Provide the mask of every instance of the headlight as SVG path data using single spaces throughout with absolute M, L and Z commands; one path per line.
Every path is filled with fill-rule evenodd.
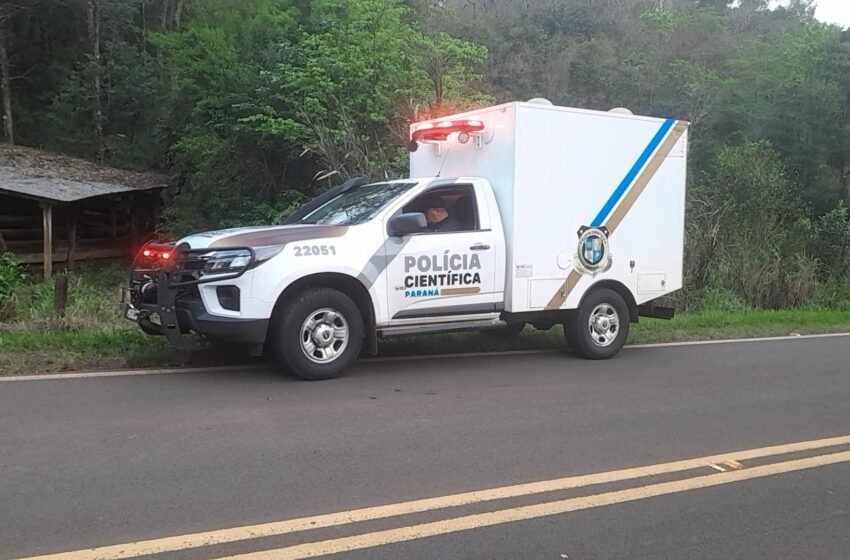
M 251 252 L 245 249 L 237 249 L 233 250 L 214 250 L 197 256 L 203 263 L 199 270 L 202 275 L 225 274 L 239 273 L 246 269 L 252 262 L 252 257 Z
M 199 269 L 202 276 L 240 273 L 247 269 L 258 265 L 270 259 L 283 249 L 283 245 L 261 247 L 253 249 L 253 258 L 251 251 L 244 249 L 229 249 L 213 250 L 199 255 L 199 259 L 203 261 L 203 266 Z
M 285 245 L 278 245 L 274 246 L 266 246 L 262 247 L 254 248 L 255 257 L 255 261 L 254 266 L 262 263 L 270 259 L 280 253 L 283 249 Z

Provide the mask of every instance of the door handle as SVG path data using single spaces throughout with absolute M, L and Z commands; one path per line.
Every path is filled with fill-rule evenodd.
M 486 250 L 490 249 L 490 245 L 482 244 L 478 243 L 480 244 L 471 245 L 470 250 L 477 251 Z

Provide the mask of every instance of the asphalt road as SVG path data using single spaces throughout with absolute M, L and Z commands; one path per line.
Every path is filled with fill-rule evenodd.
M 313 383 L 296 381 L 265 370 L 101 378 L 0 382 L 0 560 L 74 551 L 66 559 L 137 557 L 171 560 L 239 556 L 248 560 L 316 557 L 333 550 L 340 559 L 559 559 L 850 558 L 850 337 L 727 344 L 625 349 L 615 361 L 589 362 L 559 353 L 362 363 L 342 379 Z M 267 523 L 311 517 L 294 529 Z M 399 502 L 457 495 L 411 506 Z M 516 484 L 539 482 L 537 490 L 516 490 Z M 830 441 L 766 450 L 761 449 L 826 439 Z M 685 466 L 670 462 L 717 456 Z M 467 493 L 490 488 L 495 499 Z M 122 545 L 86 555 L 87 548 Z M 639 474 L 621 470 L 650 466 Z

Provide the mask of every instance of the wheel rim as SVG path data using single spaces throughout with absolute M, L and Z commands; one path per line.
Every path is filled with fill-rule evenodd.
M 595 307 L 589 316 L 588 327 L 590 338 L 594 345 L 601 347 L 608 347 L 615 341 L 619 332 L 619 317 L 615 308 L 609 304 L 603 303 Z
M 349 339 L 349 326 L 343 315 L 335 309 L 325 308 L 313 312 L 304 322 L 301 329 L 300 340 L 302 352 L 311 361 L 318 364 L 330 363 L 339 357 L 346 349 Z

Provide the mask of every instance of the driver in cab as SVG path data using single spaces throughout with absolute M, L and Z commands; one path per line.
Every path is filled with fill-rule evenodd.
M 461 230 L 461 224 L 456 218 L 448 213 L 446 206 L 441 197 L 437 195 L 431 195 L 426 200 L 424 206 L 424 211 L 428 226 L 428 231 L 433 232 L 452 232 Z

